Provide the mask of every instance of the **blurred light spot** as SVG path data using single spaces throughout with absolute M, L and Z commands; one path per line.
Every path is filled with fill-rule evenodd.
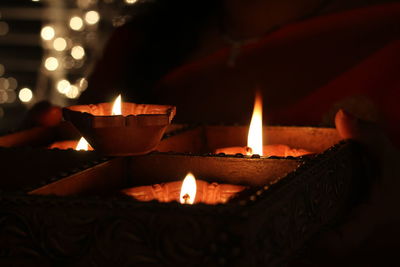
M 76 31 L 78 31 L 82 30 L 83 26 L 83 22 L 81 18 L 77 16 L 75 16 L 70 19 L 69 24 L 70 28 Z
M 13 90 L 15 90 L 17 88 L 18 84 L 17 80 L 15 78 L 11 77 L 9 77 L 8 80 L 9 85 L 8 89 Z
M 55 39 L 53 43 L 53 46 L 56 51 L 62 51 L 66 49 L 67 45 L 67 43 L 65 39 L 61 37 L 59 37 Z
M 131 5 L 129 4 L 133 4 L 138 0 L 125 0 L 125 3 Z
M 70 86 L 70 87 L 68 91 L 65 95 L 69 98 L 74 99 L 78 97 L 79 95 L 79 89 L 74 85 Z
M 4 75 L 5 70 L 4 65 L 0 64 L 0 76 Z
M 53 39 L 55 35 L 55 31 L 53 27 L 49 26 L 46 26 L 42 28 L 41 33 L 41 37 L 45 40 L 49 40 Z
M 57 69 L 59 65 L 59 64 L 58 60 L 54 57 L 48 57 L 45 61 L 45 68 L 50 71 L 53 71 Z
M 78 45 L 79 46 L 74 46 L 71 50 L 71 55 L 74 59 L 79 60 L 83 58 L 85 54 L 85 51 L 83 47 Z
M 86 90 L 88 86 L 88 82 L 86 78 L 79 78 L 77 82 L 79 90 L 82 91 Z
M 16 94 L 15 91 L 11 90 L 6 90 L 6 91 L 8 98 L 6 102 L 8 103 L 12 103 L 15 102 L 16 98 Z
M 70 82 L 64 79 L 62 80 L 60 80 L 57 84 L 57 88 L 58 92 L 60 92 L 62 94 L 66 94 L 69 90 L 71 86 Z
M 3 78 L 2 80 L 3 86 L 2 84 L 2 89 L 6 89 L 5 90 L 9 89 L 9 84 L 10 86 L 9 81 L 7 78 Z
M 0 107 L 0 118 L 4 117 L 4 109 Z
M 6 35 L 9 31 L 9 26 L 6 22 L 0 21 L 0 36 Z
M 18 95 L 20 100 L 23 102 L 28 102 L 32 100 L 33 96 L 33 95 L 32 91 L 28 88 L 24 88 L 20 90 Z
M 88 11 L 85 15 L 85 19 L 87 23 L 92 25 L 97 23 L 99 21 L 100 17 L 99 13 L 97 11 L 91 10 L 93 11 Z
M 5 87 L 6 82 L 4 82 L 8 79 L 2 77 L 1 79 L 0 77 L 0 89 L 3 90 L 8 89 L 6 88 Z
M 7 101 L 8 97 L 8 96 L 5 90 L 1 89 L 0 90 L 0 103 L 5 103 Z
M 41 0 L 32 0 L 32 2 L 39 2 Z

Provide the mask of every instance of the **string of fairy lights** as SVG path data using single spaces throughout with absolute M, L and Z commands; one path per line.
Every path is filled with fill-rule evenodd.
M 31 104 L 37 100 L 47 99 L 55 104 L 64 105 L 70 101 L 78 98 L 88 85 L 87 76 L 94 61 L 96 52 L 100 49 L 101 43 L 99 39 L 105 36 L 99 33 L 99 25 L 102 21 L 116 27 L 124 23 L 127 16 L 121 16 L 117 11 L 102 18 L 101 9 L 105 5 L 112 5 L 121 7 L 121 5 L 130 6 L 134 4 L 139 0 L 71 0 L 67 1 L 61 0 L 30 0 L 34 2 L 41 2 L 52 13 L 42 26 L 40 33 L 43 55 L 41 67 L 38 71 L 38 81 L 34 89 L 27 87 L 18 87 L 18 77 L 2 77 L 6 67 L 0 64 L 0 103 L 12 103 L 19 99 L 22 103 Z M 0 35 L 6 35 L 9 31 L 8 24 L 0 19 Z

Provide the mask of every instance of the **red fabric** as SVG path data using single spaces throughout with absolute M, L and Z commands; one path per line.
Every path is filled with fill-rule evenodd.
M 194 120 L 203 118 L 194 111 L 207 108 L 213 114 L 228 122 L 235 116 L 240 116 L 236 110 L 240 108 L 242 113 L 251 114 L 252 98 L 247 96 L 256 86 L 261 88 L 264 94 L 264 110 L 268 123 L 291 125 L 320 125 L 324 118 L 338 102 L 344 101 L 348 98 L 362 96 L 368 99 L 377 110 L 381 120 L 395 142 L 400 145 L 400 110 L 398 103 L 400 96 L 400 3 L 383 4 L 319 17 L 287 26 L 263 38 L 256 43 L 243 46 L 235 68 L 228 68 L 226 64 L 229 54 L 229 48 L 223 49 L 202 60 L 189 63 L 169 73 L 158 85 L 155 91 L 162 101 L 177 105 L 177 116 L 181 113 L 190 114 Z M 219 110 L 213 107 L 220 104 Z M 229 103 L 234 107 L 230 110 Z

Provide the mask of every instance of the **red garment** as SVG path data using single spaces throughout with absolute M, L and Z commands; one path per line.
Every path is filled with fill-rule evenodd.
M 235 67 L 228 67 L 229 47 L 203 59 L 183 66 L 172 71 L 159 83 L 154 92 L 161 102 L 177 105 L 177 120 L 183 120 L 215 122 L 221 121 L 229 123 L 249 121 L 253 102 L 253 91 L 256 86 L 264 92 L 264 113 L 267 123 L 289 125 L 318 125 L 331 123 L 334 113 L 338 108 L 343 107 L 359 116 L 381 122 L 395 142 L 400 146 L 400 110 L 398 103 L 400 96 L 400 3 L 383 4 L 314 18 L 286 26 L 254 43 L 243 46 Z

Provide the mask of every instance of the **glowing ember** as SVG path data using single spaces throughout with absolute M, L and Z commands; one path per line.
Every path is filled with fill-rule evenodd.
M 196 184 L 196 180 L 193 174 L 192 173 L 188 173 L 183 181 L 180 194 L 180 203 L 183 204 L 193 204 L 195 199 L 197 187 Z
M 89 145 L 87 141 L 86 141 L 84 137 L 81 137 L 81 138 L 78 143 L 75 149 L 76 150 L 82 150 L 87 151 L 89 149 Z
M 257 90 L 256 94 L 253 112 L 248 135 L 247 147 L 250 148 L 246 150 L 248 155 L 255 154 L 259 154 L 261 157 L 263 154 L 263 146 L 262 111 L 262 98 L 261 93 Z
M 112 109 L 112 115 L 120 115 L 122 114 L 121 109 L 121 95 L 119 95 L 114 102 Z

